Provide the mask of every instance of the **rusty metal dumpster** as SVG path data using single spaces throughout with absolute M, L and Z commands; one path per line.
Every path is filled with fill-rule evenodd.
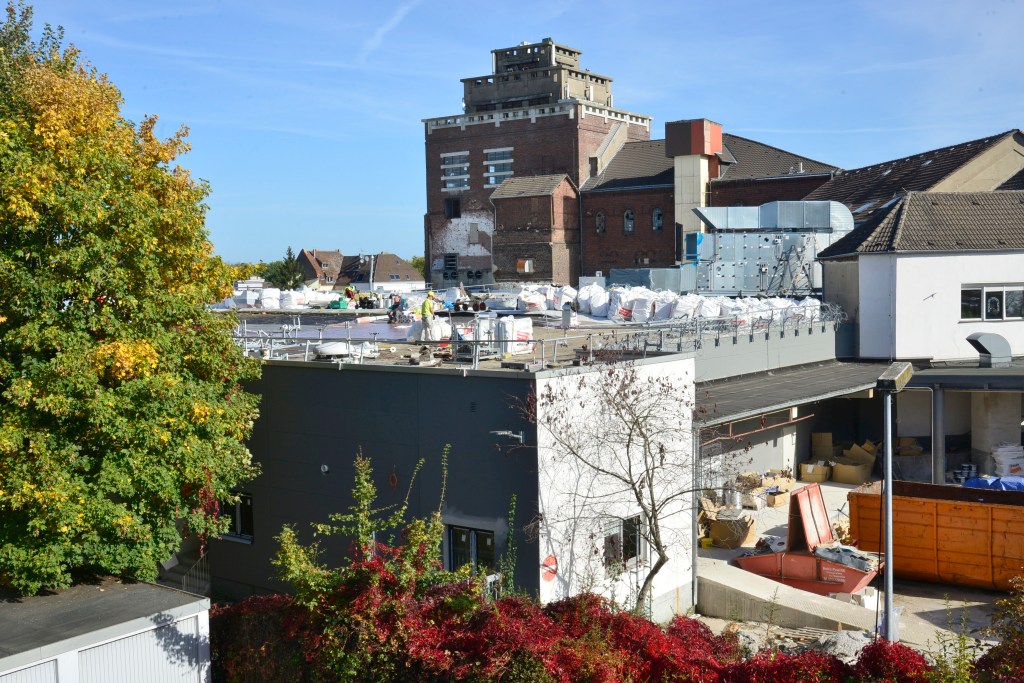
M 895 481 L 893 487 L 893 570 L 895 577 L 1008 590 L 1012 576 L 1024 574 L 1024 493 Z M 849 492 L 851 533 L 863 550 L 876 551 L 884 544 L 882 517 L 880 510 L 881 482 L 875 482 Z
M 818 484 L 814 483 L 791 492 L 786 551 L 736 557 L 736 564 L 746 570 L 803 590 L 823 595 L 840 592 L 853 593 L 867 586 L 877 574 L 877 568 L 865 570 L 817 556 L 814 552 L 818 546 L 833 543 L 834 537 Z

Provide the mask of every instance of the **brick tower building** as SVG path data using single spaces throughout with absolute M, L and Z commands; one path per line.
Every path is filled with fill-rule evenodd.
M 531 280 L 575 283 L 580 273 L 580 185 L 599 174 L 625 143 L 649 140 L 651 118 L 613 108 L 612 79 L 580 68 L 580 51 L 548 40 L 492 51 L 492 74 L 464 79 L 464 113 L 425 120 L 427 212 L 425 216 L 425 255 L 433 286 L 486 284 L 506 280 Z

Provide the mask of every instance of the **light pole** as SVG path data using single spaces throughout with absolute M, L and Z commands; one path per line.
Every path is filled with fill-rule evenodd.
M 883 637 L 892 642 L 894 613 L 893 606 L 893 597 L 892 484 L 893 435 L 892 422 L 892 397 L 906 386 L 913 374 L 913 366 L 908 362 L 897 362 L 891 364 L 876 382 L 876 389 L 883 393 L 884 405 L 884 439 L 885 443 L 883 484 L 884 554 L 884 600 Z
M 369 290 L 371 294 L 374 292 L 374 285 L 375 255 L 371 254 L 372 255 L 360 256 L 360 262 L 365 263 L 369 262 Z

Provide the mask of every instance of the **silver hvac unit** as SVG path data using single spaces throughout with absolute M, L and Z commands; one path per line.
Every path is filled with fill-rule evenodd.
M 695 291 L 713 295 L 737 296 L 741 295 L 794 296 L 821 295 L 821 269 L 816 260 L 819 252 L 848 234 L 854 227 L 853 218 L 848 208 L 839 202 L 825 201 L 779 201 L 756 207 L 701 207 L 692 209 L 708 229 L 704 233 L 686 233 L 684 240 L 686 259 L 696 267 Z

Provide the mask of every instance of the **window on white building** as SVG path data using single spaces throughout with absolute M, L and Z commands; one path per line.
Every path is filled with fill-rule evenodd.
M 606 532 L 604 538 L 604 564 L 607 569 L 618 570 L 633 567 L 643 562 L 647 551 L 646 540 L 643 533 L 643 523 L 640 515 L 636 515 L 614 522 Z
M 989 321 L 1018 320 L 1024 318 L 1024 284 L 1010 284 L 1006 285 L 966 285 L 961 288 L 961 306 L 960 319 L 965 320 L 980 320 Z

